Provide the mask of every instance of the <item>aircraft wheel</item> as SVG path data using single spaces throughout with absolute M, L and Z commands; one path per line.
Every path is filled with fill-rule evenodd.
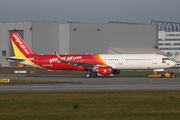
M 91 77 L 90 73 L 87 73 L 86 76 L 86 78 L 90 78 Z

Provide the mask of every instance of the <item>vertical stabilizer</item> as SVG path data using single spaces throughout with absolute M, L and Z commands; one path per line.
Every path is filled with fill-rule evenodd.
M 12 44 L 14 52 L 16 57 L 27 58 L 29 56 L 35 55 L 35 54 L 27 45 L 23 40 L 18 34 L 19 33 L 11 32 L 10 33 L 10 37 Z

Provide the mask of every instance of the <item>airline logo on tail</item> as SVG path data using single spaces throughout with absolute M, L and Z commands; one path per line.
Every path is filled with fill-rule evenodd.
M 39 65 L 35 63 L 35 57 L 38 55 L 34 53 L 27 45 L 23 40 L 18 34 L 19 33 L 10 32 L 10 37 L 12 44 L 15 56 L 16 57 L 11 57 L 7 58 L 9 61 L 16 62 L 27 65 L 38 67 L 40 67 Z
M 11 39 L 15 54 L 15 56 L 21 56 L 22 57 L 23 56 L 28 57 L 29 55 L 33 55 L 34 53 L 24 42 L 20 36 L 16 33 L 10 32 L 10 35 Z
M 15 40 L 19 45 L 25 52 L 27 54 L 29 54 L 29 52 L 26 47 L 20 39 L 19 36 L 18 36 L 15 34 L 13 34 L 12 37 L 14 37 Z

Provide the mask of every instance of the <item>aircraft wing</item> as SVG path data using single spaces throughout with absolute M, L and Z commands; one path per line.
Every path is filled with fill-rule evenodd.
M 66 63 L 71 64 L 75 66 L 79 66 L 89 69 L 93 69 L 94 66 L 96 66 L 96 64 L 92 64 L 84 63 L 72 62 L 68 61 L 70 62 L 66 61 Z
M 14 57 L 10 57 L 8 58 L 4 58 L 11 62 L 15 62 L 19 63 L 23 61 L 25 61 L 25 59 L 22 59 Z
M 61 58 L 57 52 L 55 52 L 55 54 L 60 61 L 63 62 L 76 66 L 80 66 L 88 69 L 94 69 L 92 68 L 96 66 L 96 64 L 91 64 L 85 63 L 75 62 L 62 59 Z

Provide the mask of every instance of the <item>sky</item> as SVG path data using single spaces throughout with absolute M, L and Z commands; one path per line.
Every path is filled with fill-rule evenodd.
M 133 23 L 147 23 L 151 20 L 159 21 L 176 22 L 180 22 L 180 0 L 0 0 L 0 22 L 4 22 L 25 21 L 57 21 L 61 23 L 68 21 L 76 22 L 95 23 L 105 23 L 108 21 L 130 22 Z

